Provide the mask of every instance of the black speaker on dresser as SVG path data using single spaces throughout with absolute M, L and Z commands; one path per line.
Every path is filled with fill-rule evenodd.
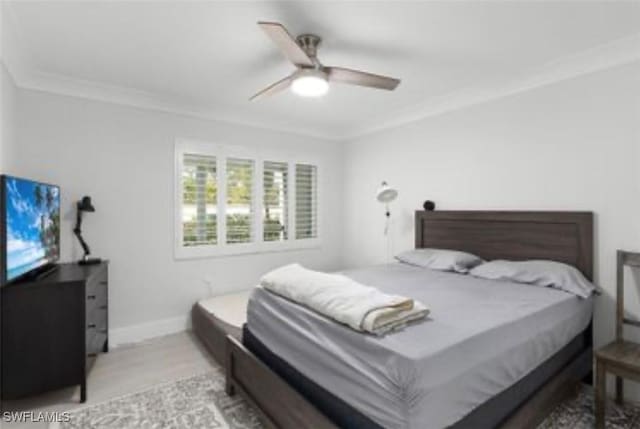
M 85 402 L 87 394 L 86 380 L 92 359 L 100 353 L 108 352 L 108 261 L 96 265 L 60 264 L 58 269 L 38 280 L 17 282 L 4 286 L 1 291 L 1 349 L 2 400 L 16 399 L 74 385 L 81 385 L 81 402 Z

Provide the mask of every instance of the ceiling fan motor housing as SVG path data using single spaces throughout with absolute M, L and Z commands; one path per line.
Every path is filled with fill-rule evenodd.
M 322 39 L 318 36 L 313 34 L 301 34 L 296 39 L 297 42 L 309 57 L 316 61 L 317 57 L 317 48 L 321 42 Z

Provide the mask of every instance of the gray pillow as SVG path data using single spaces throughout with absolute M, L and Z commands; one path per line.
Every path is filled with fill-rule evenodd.
M 473 276 L 486 279 L 510 281 L 559 289 L 583 298 L 587 298 L 596 291 L 596 287 L 584 277 L 580 271 L 569 265 L 559 262 L 543 260 L 514 261 L 500 260 L 495 260 L 475 267 L 468 273 Z
M 395 258 L 402 263 L 435 270 L 448 271 L 452 271 L 460 273 L 466 273 L 475 266 L 482 263 L 484 261 L 475 255 L 459 251 L 441 249 L 425 248 L 406 251 L 395 256 Z

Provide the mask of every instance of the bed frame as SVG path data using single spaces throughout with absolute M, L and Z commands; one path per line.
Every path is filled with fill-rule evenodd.
M 501 259 L 521 260 L 526 259 L 545 259 L 563 262 L 574 265 L 591 281 L 593 274 L 593 217 L 592 212 L 470 211 L 417 211 L 415 215 L 415 248 L 431 247 L 460 250 L 476 254 L 486 260 Z M 288 428 L 338 429 L 336 425 L 293 387 L 273 369 L 261 360 L 238 339 L 230 334 L 227 338 L 226 360 L 226 390 L 229 395 L 240 394 L 258 409 L 268 427 L 290 429 Z M 508 406 L 508 410 L 504 411 L 506 401 L 500 402 L 500 412 L 507 416 L 496 426 L 502 429 L 535 428 L 558 403 L 571 395 L 581 380 L 591 382 L 592 326 L 590 326 L 572 342 L 573 346 L 560 368 L 549 374 L 547 362 L 532 372 L 538 388 L 519 402 Z M 523 387 L 518 384 L 497 396 L 509 396 Z M 469 421 L 465 422 L 456 424 L 451 427 L 475 427 Z M 290 372 L 289 379 L 293 380 L 304 375 Z M 490 405 L 496 397 L 481 406 Z
M 415 248 L 427 247 L 460 250 L 475 254 L 486 260 L 503 259 L 517 260 L 534 259 L 544 259 L 563 262 L 577 267 L 589 280 L 593 280 L 593 214 L 589 212 L 542 212 L 520 211 L 417 211 L 415 215 Z

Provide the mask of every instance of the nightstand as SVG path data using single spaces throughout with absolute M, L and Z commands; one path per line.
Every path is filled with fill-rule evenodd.
M 640 268 L 640 253 L 629 252 L 618 250 L 617 255 L 617 283 L 616 334 L 616 340 L 595 352 L 596 370 L 595 397 L 595 407 L 596 429 L 604 429 L 606 396 L 606 373 L 610 372 L 616 376 L 616 401 L 621 404 L 623 400 L 623 377 L 640 383 L 640 344 L 623 340 L 623 324 L 640 327 L 640 321 L 624 318 L 624 267 L 628 266 Z

